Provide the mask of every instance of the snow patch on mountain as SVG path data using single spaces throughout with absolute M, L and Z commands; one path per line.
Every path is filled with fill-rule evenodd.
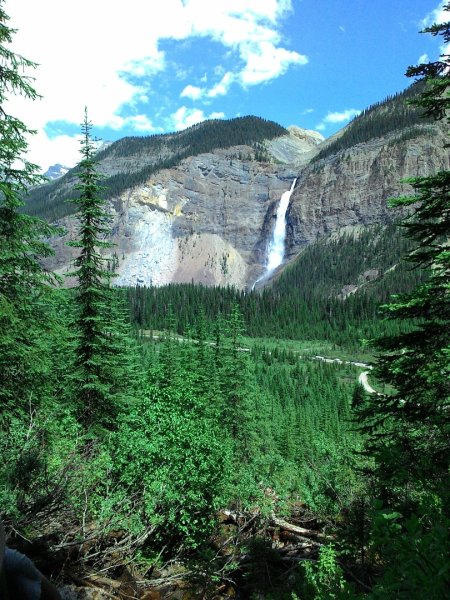
M 49 178 L 47 179 L 53 180 L 57 179 L 65 175 L 69 170 L 69 168 L 57 163 L 57 164 L 50 166 L 46 172 L 44 173 L 44 177 Z

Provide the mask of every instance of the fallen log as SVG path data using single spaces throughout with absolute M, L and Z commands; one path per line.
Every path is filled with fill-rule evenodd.
M 309 543 L 314 546 L 320 546 L 324 543 L 316 540 L 332 540 L 333 538 L 319 531 L 302 527 L 288 522 L 283 519 L 279 518 L 272 514 L 268 520 L 267 525 L 287 532 L 297 537 L 300 541 Z M 222 510 L 222 514 L 236 524 L 247 523 L 262 515 L 257 513 L 243 512 L 234 512 L 227 510 Z M 315 538 L 315 540 L 311 540 L 310 538 Z
M 322 532 L 305 528 L 292 524 L 282 519 L 276 517 L 272 515 L 270 520 L 270 524 L 288 532 L 300 537 L 306 538 L 313 537 L 323 539 L 332 539 L 331 537 L 324 534 Z

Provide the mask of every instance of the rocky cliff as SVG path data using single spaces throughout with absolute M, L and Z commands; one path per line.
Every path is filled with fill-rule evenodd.
M 184 159 L 178 166 L 160 171 L 143 183 L 125 191 L 109 202 L 112 219 L 112 241 L 115 245 L 114 256 L 118 276 L 115 281 L 117 285 L 155 284 L 160 285 L 172 282 L 187 282 L 194 281 L 208 285 L 232 285 L 242 288 L 263 273 L 268 241 L 272 231 L 275 212 L 281 194 L 289 188 L 304 155 L 311 156 L 322 139 L 320 135 L 293 127 L 288 134 L 271 141 L 265 148 L 266 158 L 277 156 L 270 161 L 256 160 L 257 149 L 244 145 L 221 149 Z M 65 245 L 76 233 L 76 221 L 72 216 L 59 222 L 66 230 L 66 235 L 51 240 L 57 253 L 49 266 L 61 274 L 67 271 L 75 250 Z M 104 172 L 111 173 L 111 159 L 108 155 L 108 159 L 102 167 Z
M 140 146 L 136 152 L 120 153 L 121 145 L 113 144 L 99 163 L 99 170 L 109 177 L 120 177 L 121 173 L 139 173 L 140 182 L 110 196 L 108 202 L 112 217 L 112 241 L 116 245 L 111 257 L 117 269 L 117 285 L 161 285 L 173 282 L 196 282 L 208 285 L 233 285 L 239 288 L 250 287 L 264 273 L 268 248 L 275 222 L 276 208 L 282 193 L 289 189 L 294 177 L 297 182 L 287 214 L 286 261 L 294 258 L 302 248 L 318 239 L 350 226 L 389 222 L 398 216 L 386 206 L 388 197 L 412 191 L 408 184 L 400 182 L 403 178 L 429 174 L 449 167 L 448 153 L 444 149 L 446 131 L 442 123 L 411 123 L 411 114 L 401 120 L 391 118 L 395 111 L 386 103 L 347 128 L 342 135 L 326 141 L 318 133 L 292 127 L 284 133 L 251 145 L 234 145 L 188 156 L 167 168 L 153 169 L 159 159 L 156 151 L 151 154 Z M 60 222 L 66 229 L 66 235 L 52 240 L 57 254 L 49 266 L 61 273 L 67 272 L 74 251 L 64 243 L 76 235 L 76 222 L 72 216 Z M 381 135 L 364 132 L 369 117 L 376 122 Z M 168 143 L 175 143 L 166 139 L 156 147 L 160 158 L 166 159 Z M 359 128 L 364 135 L 353 142 L 353 129 Z M 149 163 L 154 171 L 144 177 Z
M 426 175 L 449 168 L 449 153 L 443 148 L 449 134 L 441 123 L 415 126 L 414 131 L 394 131 L 389 135 L 373 139 L 369 142 L 361 143 L 320 160 L 311 162 L 300 171 L 287 216 L 287 256 L 292 258 L 307 244 L 347 226 L 390 222 L 400 215 L 387 207 L 387 200 L 391 197 L 412 192 L 412 187 L 401 181 L 406 178 Z

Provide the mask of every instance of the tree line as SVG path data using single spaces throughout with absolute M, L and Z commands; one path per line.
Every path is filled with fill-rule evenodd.
M 138 286 L 127 290 L 132 320 L 136 327 L 158 330 L 167 327 L 167 316 L 172 307 L 176 307 L 176 329 L 181 334 L 194 325 L 200 312 L 205 315 L 210 332 L 217 315 L 229 313 L 233 303 L 237 303 L 244 317 L 247 334 L 252 336 L 299 339 L 327 339 L 341 347 L 358 349 L 362 342 L 388 332 L 399 331 L 400 323 L 381 321 L 379 306 L 388 301 L 391 295 L 411 290 L 427 276 L 422 269 L 411 269 L 409 264 L 400 258 L 413 248 L 414 244 L 399 232 L 399 227 L 393 224 L 388 226 L 374 225 L 354 234 L 345 234 L 335 239 L 319 241 L 309 246 L 268 286 L 261 291 L 240 291 L 231 287 L 215 288 L 191 284 L 171 284 L 160 287 Z M 353 293 L 342 293 L 351 284 L 354 289 Z
M 404 130 L 409 136 L 414 137 L 421 133 L 424 123 L 433 122 L 414 101 L 420 96 L 424 89 L 424 82 L 419 81 L 411 85 L 402 92 L 389 96 L 385 100 L 375 103 L 356 116 L 343 131 L 341 136 L 325 147 L 311 160 L 314 163 L 361 143 L 367 142 L 373 139 L 389 135 L 393 132 Z
M 219 120 L 210 120 L 191 127 L 181 132 L 161 135 L 126 137 L 115 142 L 95 155 L 94 160 L 97 166 L 101 169 L 101 161 L 109 158 L 138 157 L 146 156 L 146 166 L 104 177 L 102 181 L 104 199 L 116 198 L 124 191 L 145 182 L 153 175 L 162 170 L 177 167 L 184 158 L 210 152 L 217 149 L 241 145 L 253 146 L 260 144 L 265 140 L 286 134 L 287 130 L 276 123 L 254 116 L 246 116 L 225 121 Z M 43 186 L 35 187 L 27 192 L 25 209 L 28 214 L 41 217 L 51 222 L 72 214 L 76 211 L 75 203 L 68 201 L 74 199 L 73 183 L 77 176 L 78 169 L 76 166 L 58 180 Z M 267 155 L 258 150 L 257 159 L 266 159 Z
M 283 578 L 271 581 L 269 569 L 276 559 L 266 552 L 256 564 L 248 546 L 241 553 L 245 593 L 264 593 L 267 597 L 312 600 L 336 599 L 447 598 L 449 582 L 449 356 L 450 306 L 448 292 L 450 268 L 449 170 L 410 180 L 416 194 L 395 199 L 392 204 L 413 209 L 403 224 L 412 245 L 406 249 L 408 263 L 424 271 L 411 290 L 408 286 L 382 308 L 387 320 L 406 325 L 384 333 L 373 346 L 379 353 L 373 374 L 387 387 L 378 394 L 366 394 L 354 381 L 353 367 L 325 364 L 262 344 L 246 349 L 242 336 L 245 324 L 239 301 L 249 298 L 257 307 L 258 295 L 215 290 L 212 298 L 225 304 L 210 320 L 198 301 L 196 318 L 178 334 L 178 304 L 167 303 L 165 332 L 131 334 L 125 292 L 111 286 L 114 274 L 101 254 L 108 223 L 87 113 L 82 124 L 83 141 L 75 202 L 79 224 L 73 273 L 78 283 L 72 291 L 57 287 L 55 277 L 43 269 L 40 259 L 51 251 L 43 239 L 53 231 L 46 223 L 21 211 L 25 189 L 39 182 L 36 166 L 26 161 L 28 127 L 2 108 L 0 112 L 0 407 L 0 507 L 11 545 L 19 546 L 29 539 L 49 544 L 54 553 L 52 565 L 62 573 L 76 546 L 78 561 L 106 572 L 117 573 L 117 561 L 133 561 L 148 574 L 162 558 L 200 562 L 203 578 L 218 527 L 218 508 L 270 515 L 299 501 L 311 511 L 311 519 L 327 524 L 316 552 L 283 572 Z M 10 49 L 13 34 L 0 1 L 0 48 L 4 64 L 0 72 L 0 106 L 11 92 L 32 100 L 37 94 L 21 70 L 34 65 Z M 408 75 L 425 77 L 426 87 L 416 100 L 430 117 L 449 120 L 449 61 L 446 55 L 438 61 L 410 69 Z M 350 274 L 346 264 L 324 274 L 311 259 L 308 276 L 335 293 Z M 341 250 L 357 272 L 364 272 L 386 231 L 365 239 L 370 251 Z M 266 306 L 282 301 L 292 287 L 287 276 L 267 291 Z M 281 328 L 301 318 L 299 310 L 272 312 Z M 427 31 L 450 42 L 450 23 L 429 27 Z M 210 578 L 232 577 L 226 561 Z M 137 295 L 131 297 L 131 308 L 146 312 Z M 389 271 L 389 250 L 379 261 Z M 192 289 L 177 287 L 176 294 Z

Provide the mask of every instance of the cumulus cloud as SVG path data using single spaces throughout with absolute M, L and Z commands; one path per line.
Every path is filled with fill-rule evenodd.
M 430 59 L 429 58 L 428 54 L 424 53 L 418 59 L 418 64 L 428 63 Z
M 134 129 L 139 132 L 145 132 L 147 133 L 157 131 L 151 120 L 146 115 L 141 114 L 139 115 L 127 117 L 121 120 L 119 127 L 121 129 L 126 126 L 130 126 Z
M 345 123 L 349 121 L 354 117 L 360 114 L 361 112 L 360 110 L 351 108 L 353 109 L 347 109 L 341 112 L 329 112 L 316 127 L 317 130 L 322 131 L 326 129 L 329 124 Z
M 28 157 L 31 161 L 41 165 L 44 171 L 50 166 L 58 163 L 67 166 L 73 166 L 81 160 L 80 152 L 79 151 L 80 147 L 81 135 L 72 136 L 66 135 L 59 135 L 51 139 L 42 131 L 38 131 L 35 136 L 30 136 Z
M 362 111 L 355 109 L 348 109 L 341 112 L 334 112 L 328 113 L 324 120 L 329 123 L 338 123 L 347 121 L 354 117 L 358 115 Z
M 444 9 L 447 4 L 449 0 L 441 0 L 437 8 L 430 12 L 421 22 L 422 29 L 423 28 L 429 27 L 434 24 L 441 24 L 450 21 L 450 11 Z M 450 42 L 441 46 L 441 54 L 450 54 Z
M 131 79 L 148 77 L 165 69 L 167 56 L 157 46 L 164 39 L 183 40 L 193 37 L 207 37 L 238 53 L 243 63 L 239 78 L 244 84 L 257 84 L 283 74 L 290 65 L 307 63 L 306 57 L 281 47 L 281 35 L 276 25 L 292 10 L 291 0 L 213 0 L 205 11 L 204 0 L 164 0 L 155 12 L 151 5 L 140 0 L 127 0 L 127 11 L 105 0 L 79 0 L 71 6 L 70 19 L 64 13 L 55 9 L 54 0 L 42 0 L 38 3 L 27 0 L 6 0 L 6 11 L 10 14 L 13 25 L 19 29 L 14 42 L 19 51 L 42 65 L 38 71 L 36 84 L 45 98 L 45 104 L 40 107 L 41 120 L 64 119 L 78 123 L 80 109 L 87 103 L 97 125 L 107 125 L 123 104 L 131 102 L 142 91 L 142 84 Z M 187 91 L 195 94 L 195 85 Z
M 205 92 L 205 96 L 212 98 L 226 94 L 231 84 L 237 82 L 244 86 L 257 85 L 281 76 L 293 65 L 305 65 L 308 61 L 307 57 L 297 52 L 280 47 L 281 36 L 275 24 L 292 10 L 291 0 L 216 0 L 208 6 L 208 11 L 204 11 L 204 0 L 186 0 L 186 16 L 191 25 L 192 34 L 213 39 L 238 54 L 241 62 L 241 68 L 232 73 L 226 71 L 221 81 Z M 219 65 L 217 75 L 222 75 L 223 68 Z
M 225 118 L 225 114 L 222 112 L 213 112 L 207 117 L 201 109 L 188 108 L 185 106 L 181 106 L 176 112 L 172 114 L 170 120 L 171 128 L 177 131 L 185 129 L 208 119 L 220 119 Z
M 220 96 L 226 95 L 231 85 L 235 80 L 234 73 L 228 72 L 222 77 L 221 81 L 214 86 L 206 93 L 209 98 L 214 98 Z
M 32 103 L 14 99 L 14 110 L 31 127 L 43 133 L 46 123 L 57 121 L 78 125 L 82 118 L 84 106 L 88 106 L 90 118 L 99 127 L 110 127 L 116 130 L 131 126 L 136 132 L 153 131 L 151 121 L 146 116 L 128 117 L 138 103 L 152 95 L 154 76 L 164 73 L 172 62 L 167 49 L 162 49 L 162 41 L 179 42 L 190 39 L 207 39 L 219 43 L 225 52 L 236 58 L 233 72 L 224 70 L 220 75 L 202 71 L 202 78 L 183 89 L 181 97 L 206 101 L 226 94 L 233 83 L 246 87 L 261 84 L 284 74 L 292 66 L 306 64 L 307 57 L 284 47 L 280 28 L 281 22 L 292 10 L 292 0 L 215 0 L 209 3 L 206 11 L 204 0 L 163 0 L 155 11 L 153 3 L 140 0 L 128 0 L 125 11 L 121 5 L 105 0 L 78 0 L 70 5 L 70 13 L 64 11 L 52 0 L 5 0 L 5 12 L 11 16 L 11 26 L 18 29 L 14 42 L 14 50 L 42 65 L 36 71 L 35 87 L 43 97 L 43 101 Z M 185 117 L 189 121 L 194 118 L 193 113 Z
M 193 100 L 198 100 L 204 94 L 204 90 L 196 86 L 191 85 L 187 85 L 183 90 L 180 95 L 180 97 L 185 97 L 190 98 Z
M 245 45 L 241 53 L 247 64 L 240 74 L 240 79 L 244 85 L 256 85 L 283 75 L 291 65 L 295 64 L 300 65 L 305 65 L 308 61 L 307 57 L 299 54 L 293 51 L 289 51 L 283 48 L 276 48 L 272 42 L 261 42 L 257 44 Z
M 428 27 L 436 23 L 441 24 L 446 22 L 450 20 L 450 12 L 444 8 L 447 3 L 447 0 L 441 0 L 437 8 L 432 11 L 427 15 L 424 18 L 421 22 L 421 25 L 423 28 Z

